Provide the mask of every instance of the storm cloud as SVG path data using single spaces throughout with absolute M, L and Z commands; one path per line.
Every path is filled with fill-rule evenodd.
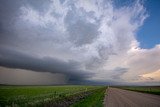
M 53 58 L 50 57 L 38 58 L 34 56 L 30 56 L 26 54 L 25 54 L 12 50 L 1 49 L 0 60 L 0 66 L 9 67 L 7 68 L 24 69 L 33 71 L 42 72 L 58 73 L 63 74 L 68 78 L 68 82 L 79 82 L 79 81 L 87 79 L 92 74 L 93 76 L 93 74 L 86 71 L 81 70 L 80 65 L 79 63 L 71 60 L 67 61 L 63 61 Z
M 43 73 L 52 73 L 54 79 L 59 74 L 60 76 L 59 81 L 64 80 L 62 83 L 70 83 L 77 84 L 81 83 L 110 84 L 127 84 L 137 82 L 133 79 L 141 81 L 140 75 L 157 71 L 159 68 L 159 61 L 153 59 L 155 55 L 159 58 L 159 44 L 152 49 L 141 49 L 136 38 L 138 29 L 143 25 L 145 19 L 149 16 L 142 2 L 137 0 L 129 3 L 128 5 L 120 6 L 116 6 L 115 1 L 95 0 L 86 0 L 88 1 L 80 0 L 75 1 L 73 0 L 41 0 L 37 1 L 29 0 L 17 0 L 13 1 L 7 0 L 1 0 L 0 7 L 0 63 L 1 67 L 9 68 L 9 71 L 19 69 L 15 72 L 34 72 L 43 74 Z M 150 71 L 146 71 L 147 66 L 152 63 L 156 64 L 154 67 L 150 67 Z M 146 60 L 140 60 L 144 55 L 148 63 L 144 63 Z M 0 73 L 4 75 L 4 69 L 0 69 Z M 53 85 L 57 80 L 47 79 L 53 81 Z M 46 74 L 46 79 L 48 74 Z M 138 66 L 136 70 L 136 66 Z

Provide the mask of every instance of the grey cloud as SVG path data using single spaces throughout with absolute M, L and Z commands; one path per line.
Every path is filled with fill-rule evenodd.
M 27 0 L 26 3 L 27 4 L 31 6 L 36 10 L 43 14 L 45 11 L 46 13 L 46 10 L 50 7 L 48 5 L 53 2 L 50 1 L 52 0 L 38 0 L 38 2 L 35 0 Z
M 17 85 L 46 85 L 61 84 L 65 84 L 69 81 L 65 80 L 67 79 L 65 75 L 63 74 L 56 73 L 42 72 L 38 72 L 27 70 L 21 69 L 17 69 L 2 67 L 0 65 L 0 84 Z
M 92 69 L 96 69 L 100 67 L 100 66 L 104 66 L 104 65 L 107 61 L 110 55 L 116 55 L 116 53 L 114 53 L 113 48 L 112 46 L 103 46 L 99 45 L 97 48 L 97 51 L 100 57 L 99 58 L 97 57 L 93 57 L 88 61 L 86 61 L 86 68 L 94 70 Z
M 85 62 L 85 67 L 88 69 L 94 70 L 100 66 L 102 64 L 103 64 L 101 59 L 96 57 L 92 57 L 90 60 Z
M 72 9 L 72 10 L 68 12 L 66 16 L 65 21 L 67 28 L 67 29 L 69 33 L 69 40 L 75 44 L 76 46 L 80 46 L 92 43 L 94 39 L 98 36 L 98 29 L 99 25 L 94 23 L 91 23 L 84 18 L 84 17 L 88 17 L 88 16 L 92 15 L 92 12 L 88 12 L 88 13 L 86 12 L 82 9 L 76 9 L 73 4 Z
M 70 41 L 74 43 L 75 45 L 80 46 L 92 43 L 95 38 L 97 37 L 98 33 L 98 26 L 94 24 L 86 22 L 82 20 L 79 20 L 73 23 L 69 24 L 67 28 L 68 28 L 69 36 Z M 72 20 L 71 18 L 70 20 Z
M 80 20 L 75 23 L 68 26 L 68 30 L 70 35 L 69 37 L 71 42 L 72 40 L 74 44 L 75 43 L 77 46 L 86 45 L 84 44 L 89 44 L 97 37 L 98 33 L 97 28 L 99 28 L 95 25 L 90 23 L 88 23 Z
M 14 33 L 16 32 L 14 31 L 13 30 L 14 26 L 13 26 L 15 21 L 16 21 L 19 14 L 18 10 L 23 2 L 22 0 L 13 1 L 7 0 L 1 0 L 0 3 L 0 14 L 1 12 L 0 17 L 0 39 L 1 37 L 0 42 L 0 44 L 2 44 L 6 42 L 6 41 L 10 42 L 11 41 L 10 38 L 13 38 Z
M 15 1 L 5 0 L 1 0 L 0 6 L 0 10 L 1 14 L 0 17 L 1 21 L 0 19 L 1 23 L 5 24 L 3 25 L 9 24 L 7 25 L 12 25 L 13 23 L 11 22 L 15 21 L 17 16 L 19 15 L 18 10 L 21 5 L 23 2 L 22 0 L 16 0 L 16 3 Z
M 42 58 L 38 58 L 34 56 L 30 56 L 26 54 L 21 53 L 16 51 L 4 49 L 0 49 L 0 66 L 2 66 L 12 68 L 16 68 L 30 70 L 34 71 L 43 72 L 60 73 L 66 75 L 68 78 L 68 82 L 70 83 L 75 82 L 77 83 L 83 81 L 87 78 L 91 76 L 92 74 L 89 73 L 80 69 L 79 64 L 78 62 L 72 61 L 71 60 L 67 62 L 63 61 L 53 58 L 48 57 Z
M 103 60 L 107 60 L 110 54 L 111 55 L 116 55 L 116 54 L 113 49 L 114 47 L 112 45 L 102 46 L 100 45 L 98 48 L 99 55 Z
M 117 80 L 121 80 L 121 76 L 125 73 L 128 72 L 128 68 L 124 68 L 119 67 L 115 68 L 113 71 L 112 69 L 113 73 L 112 71 L 113 75 L 112 73 L 111 78 Z

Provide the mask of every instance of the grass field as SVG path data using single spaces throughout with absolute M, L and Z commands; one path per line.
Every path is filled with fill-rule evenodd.
M 119 87 L 117 88 L 125 89 L 133 91 L 137 91 L 140 92 L 153 94 L 160 95 L 160 86 L 122 86 L 124 87 Z
M 18 106 L 22 107 L 35 106 L 42 106 L 48 103 L 53 104 L 53 102 L 57 102 L 55 101 L 62 102 L 60 101 L 64 102 L 63 100 L 68 98 L 71 100 L 76 98 L 72 98 L 78 96 L 83 98 L 83 96 L 91 95 L 91 92 L 93 95 L 93 91 L 98 90 L 102 88 L 102 86 L 76 86 L 72 85 L 74 86 L 0 86 L 0 106 L 13 106 L 11 107 Z M 79 98 L 77 98 L 75 99 L 79 100 Z
M 105 87 L 98 89 L 94 91 L 94 93 L 88 96 L 84 99 L 79 101 L 80 102 L 75 103 L 72 105 L 70 106 L 73 107 L 103 107 L 104 106 L 103 103 L 104 96 L 106 91 L 106 87 Z

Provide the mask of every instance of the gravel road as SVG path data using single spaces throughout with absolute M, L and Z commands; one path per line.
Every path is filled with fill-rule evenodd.
M 107 91 L 108 94 L 106 95 L 105 100 L 105 107 L 160 107 L 160 96 L 156 95 L 148 94 L 137 92 L 125 90 L 120 89 L 116 88 L 109 88 Z

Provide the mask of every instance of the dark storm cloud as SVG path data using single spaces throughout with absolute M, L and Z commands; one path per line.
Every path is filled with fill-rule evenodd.
M 52 2 L 49 0 L 38 0 L 38 2 L 34 0 L 1 0 L 0 3 L 0 36 L 0 44 L 3 45 L 10 45 L 16 44 L 16 45 L 18 44 L 14 42 L 24 42 L 19 35 L 22 36 L 22 34 L 26 36 L 26 32 L 27 32 L 27 36 L 30 35 L 34 36 L 32 35 L 35 31 L 28 31 L 32 29 L 30 29 L 26 27 L 34 27 L 32 26 L 28 26 L 27 23 L 22 22 L 21 21 L 19 26 L 16 25 L 17 21 L 21 20 L 19 18 L 22 13 L 20 8 L 23 6 L 30 6 L 34 9 L 41 13 L 42 14 L 49 8 L 48 4 Z M 36 32 L 35 34 L 39 34 L 44 35 L 42 34 L 46 32 L 45 28 L 43 31 Z M 32 28 L 35 30 L 39 29 L 37 28 Z
M 87 23 L 83 21 L 80 20 L 76 22 L 75 23 L 68 26 L 68 30 L 70 35 L 70 40 L 78 46 L 79 46 L 91 43 L 96 37 L 98 33 L 97 28 L 99 28 L 95 25 L 91 23 Z
M 69 33 L 69 37 L 70 41 L 74 43 L 77 46 L 81 46 L 83 45 L 92 43 L 93 41 L 97 36 L 99 32 L 98 31 L 98 26 L 99 28 L 98 24 L 88 22 L 84 17 L 84 16 L 86 17 L 90 17 L 92 14 L 92 12 L 88 12 L 88 13 L 86 12 L 82 9 L 77 10 L 74 5 L 71 6 L 72 10 L 67 13 L 65 20 L 66 26 L 67 24 L 67 29 Z M 78 13 L 76 12 L 83 13 L 82 17 L 81 15 L 77 16 L 78 15 L 74 13 Z
M 79 63 L 74 61 L 66 61 L 68 62 L 63 61 L 53 58 L 50 57 L 38 58 L 34 56 L 30 56 L 26 54 L 21 53 L 16 51 L 4 49 L 1 48 L 0 51 L 0 66 L 8 67 L 10 68 L 14 68 L 30 70 L 34 71 L 43 72 L 60 73 L 66 75 L 68 78 L 68 82 L 71 83 L 80 83 L 81 81 L 85 81 L 85 79 L 89 77 L 92 74 L 87 73 L 86 71 L 80 70 Z
M 0 45 L 1 44 L 7 41 L 11 41 L 9 40 L 11 39 L 13 34 L 14 34 L 14 31 L 12 31 L 13 27 L 13 25 L 15 21 L 18 16 L 19 15 L 18 10 L 22 3 L 22 1 L 21 0 L 17 0 L 17 2 L 16 2 L 12 0 L 1 0 L 0 3 L 1 1 L 0 6 L 0 14 L 1 12 L 0 17 L 0 39 L 1 37 L 0 41 Z
M 135 6 L 132 7 L 126 6 L 117 9 L 112 3 L 112 1 L 98 0 L 85 1 L 81 0 L 11 0 L 0 0 L 0 66 L 2 66 L 10 71 L 18 69 L 19 73 L 23 69 L 27 72 L 31 71 L 37 74 L 47 72 L 55 74 L 63 74 L 62 78 L 66 76 L 68 79 L 69 83 L 92 83 L 99 84 L 101 83 L 114 84 L 118 81 L 128 81 L 132 77 L 128 77 L 133 73 L 133 78 L 138 75 L 142 74 L 141 72 L 145 73 L 157 70 L 158 66 L 158 61 L 153 64 L 157 66 L 157 68 L 153 70 L 148 68 L 153 62 L 155 55 L 147 56 L 144 58 L 150 61 L 142 61 L 142 60 L 134 62 L 134 59 L 141 57 L 141 54 L 137 56 L 133 57 L 138 51 L 144 51 L 138 47 L 138 42 L 135 37 L 136 32 L 141 25 L 139 21 L 142 23 L 146 17 L 145 12 L 145 8 L 139 2 L 135 2 Z M 135 24 L 131 23 L 132 17 L 137 17 Z M 130 53 L 130 49 L 135 48 L 139 50 Z M 158 46 L 153 53 L 160 51 Z M 146 51 L 142 56 L 151 51 L 149 50 L 144 50 Z M 131 45 L 134 40 L 136 44 Z M 131 64 L 128 64 L 128 59 Z M 146 68 L 144 70 L 140 68 Z M 122 74 L 124 80 L 122 80 Z M 115 67 L 119 66 L 119 68 Z M 141 69 L 134 69 L 139 68 Z
M 81 64 L 73 60 L 65 61 L 60 60 L 55 58 L 49 57 L 38 58 L 38 57 L 32 55 L 32 53 L 26 54 L 25 52 L 21 53 L 29 44 L 36 44 L 37 47 L 40 40 L 40 44 L 45 41 L 51 41 L 55 43 L 57 40 L 59 33 L 51 32 L 50 29 L 44 29 L 40 27 L 34 26 L 34 27 L 27 22 L 19 21 L 19 25 L 17 27 L 17 20 L 19 20 L 19 16 L 22 14 L 20 10 L 21 6 L 30 6 L 41 14 L 45 13 L 48 9 L 49 8 L 49 4 L 52 3 L 50 0 L 45 0 L 47 1 L 41 0 L 37 1 L 29 0 L 17 0 L 13 1 L 7 0 L 1 0 L 0 7 L 0 60 L 0 66 L 11 68 L 22 69 L 30 70 L 39 72 L 43 72 L 60 73 L 66 75 L 68 78 L 69 83 L 77 83 L 86 82 L 85 78 L 86 79 L 93 74 L 88 73 L 88 71 L 81 70 L 80 65 Z M 95 30 L 95 26 L 84 23 L 79 22 L 79 27 L 89 27 L 89 29 L 87 30 L 84 29 L 80 31 L 85 33 L 83 37 L 87 37 L 87 33 L 91 30 Z M 83 38 L 79 40 L 78 35 L 76 40 L 78 44 L 82 44 L 83 39 L 85 43 L 90 42 L 89 38 L 85 40 L 85 38 Z M 76 33 L 78 30 L 75 29 L 74 33 Z M 12 48 L 11 50 L 6 48 L 8 47 Z M 28 51 L 32 50 L 31 46 Z M 53 35 L 57 35 L 54 39 Z M 47 47 L 48 44 L 44 45 Z M 31 38 L 27 36 L 32 36 Z M 18 48 L 21 47 L 23 48 Z
M 0 3 L 1 1 L 0 6 L 0 10 L 1 14 L 0 15 L 1 23 L 5 24 L 9 24 L 12 25 L 12 23 L 11 23 L 14 19 L 15 21 L 15 18 L 19 15 L 18 10 L 21 5 L 23 2 L 23 0 L 18 0 L 14 1 L 8 0 L 1 0 Z
M 42 13 L 43 13 L 50 7 L 48 6 L 50 2 L 51 4 L 51 0 L 38 0 L 38 2 L 35 0 L 25 0 L 26 2 L 27 3 L 33 7 L 35 9 L 41 12 Z

